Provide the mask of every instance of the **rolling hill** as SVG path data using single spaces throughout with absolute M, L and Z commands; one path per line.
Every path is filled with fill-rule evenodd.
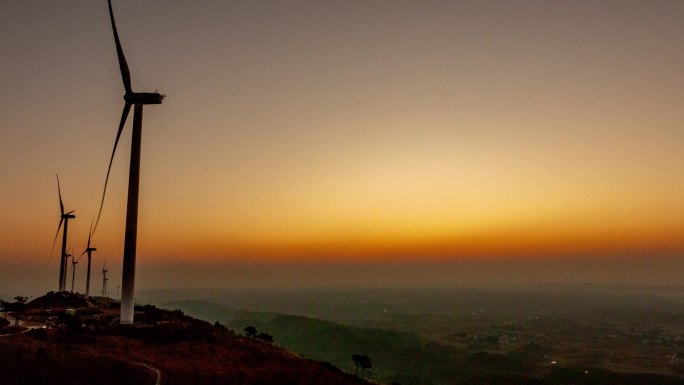
M 359 385 L 368 384 L 365 380 L 344 372 L 328 363 L 303 358 L 282 348 L 257 339 L 240 336 L 219 324 L 211 324 L 186 315 L 179 311 L 162 310 L 150 305 L 136 308 L 136 325 L 119 327 L 116 317 L 118 305 L 112 301 L 72 301 L 74 295 L 63 293 L 53 293 L 26 305 L 17 304 L 14 309 L 24 321 L 24 325 L 37 325 L 35 329 L 16 330 L 6 325 L 7 334 L 0 329 L 0 384 L 53 384 L 156 384 L 159 377 L 164 385 L 267 384 L 308 384 Z M 64 308 L 64 303 L 84 305 L 77 308 Z M 41 324 L 52 325 L 42 329 Z

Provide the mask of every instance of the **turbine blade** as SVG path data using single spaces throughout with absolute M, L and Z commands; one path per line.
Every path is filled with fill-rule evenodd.
M 58 175 L 56 175 L 57 179 L 58 187 L 58 191 L 60 206 L 61 214 L 64 215 L 64 208 L 62 200 L 61 193 L 60 185 Z
M 60 220 L 56 234 L 54 239 L 53 242 L 51 250 L 50 257 L 47 264 L 49 264 L 52 258 L 54 251 L 54 247 L 56 243 L 57 238 L 63 222 L 64 220 L 64 218 L 60 218 Z
M 117 134 L 114 145 L 107 172 L 104 187 L 102 196 L 101 203 L 92 233 L 93 235 L 97 228 L 100 219 L 106 193 L 107 186 L 113 160 L 120 137 L 128 115 L 130 110 L 131 105 L 130 103 L 126 103 L 123 110 L 122 115 Z
M 130 73 L 127 64 L 120 42 L 118 35 L 114 18 L 111 4 L 111 0 L 108 0 L 109 11 L 110 15 L 117 53 L 120 69 L 125 90 L 127 94 L 132 92 Z

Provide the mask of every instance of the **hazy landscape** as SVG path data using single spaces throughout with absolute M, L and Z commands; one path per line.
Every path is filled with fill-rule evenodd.
M 528 384 L 533 379 L 544 379 L 538 383 L 641 383 L 680 383 L 684 365 L 677 358 L 684 346 L 684 290 L 680 287 L 642 287 L 585 285 L 540 285 L 489 289 L 418 290 L 342 289 L 224 292 L 218 291 L 174 292 L 148 292 L 149 298 L 188 297 L 188 301 L 168 301 L 162 306 L 180 309 L 201 319 L 221 322 L 239 331 L 250 325 L 273 335 L 278 344 L 308 357 L 331 362 L 348 371 L 353 370 L 352 353 L 365 353 L 373 359 L 373 378 L 382 382 L 438 384 L 462 383 L 479 379 L 515 381 Z

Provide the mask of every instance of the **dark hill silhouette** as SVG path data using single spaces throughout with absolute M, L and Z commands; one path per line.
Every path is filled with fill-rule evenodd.
M 93 305 L 82 295 L 65 292 L 49 292 L 45 295 L 37 298 L 26 304 L 27 309 L 56 309 L 75 308 L 92 307 Z
M 321 384 L 342 385 L 369 384 L 362 379 L 342 371 L 328 363 L 305 359 L 270 343 L 240 336 L 219 324 L 211 324 L 185 315 L 180 311 L 163 310 L 149 305 L 136 307 L 136 324 L 122 327 L 115 322 L 118 308 L 109 306 L 109 300 L 81 301 L 77 295 L 51 293 L 30 303 L 24 316 L 36 325 L 51 318 L 51 328 L 37 328 L 23 333 L 0 337 L 0 385 L 13 384 L 154 384 L 159 371 L 164 385 L 245 384 Z M 75 308 L 76 316 L 72 311 L 66 312 L 66 308 Z M 92 302 L 106 305 L 100 307 Z
M 78 350 L 73 347 L 67 350 L 61 351 L 60 344 L 53 344 L 46 341 L 37 342 L 34 336 L 22 334 L 11 337 L 0 338 L 0 384 L 5 385 L 27 384 L 76 385 L 84 385 L 97 384 L 105 385 L 144 384 L 155 384 L 155 378 L 149 370 L 139 365 L 132 365 L 124 360 L 115 360 L 106 356 Z

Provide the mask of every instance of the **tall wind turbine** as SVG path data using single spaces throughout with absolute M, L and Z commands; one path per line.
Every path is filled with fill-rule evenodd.
M 85 295 L 87 299 L 89 295 L 90 282 L 91 264 L 92 251 L 96 251 L 96 248 L 91 247 L 91 238 L 93 227 L 93 223 L 91 222 L 90 232 L 86 249 L 83 252 L 79 257 L 79 261 L 83 255 L 87 253 L 88 260 L 87 269 L 86 291 Z
M 66 258 L 67 253 L 66 251 L 68 227 L 68 221 L 75 218 L 74 211 L 72 211 L 65 213 L 61 195 L 61 190 L 58 176 L 57 175 L 58 192 L 61 215 L 57 231 L 52 246 L 51 256 L 54 251 L 54 247 L 63 222 L 64 225 L 60 262 L 60 269 L 58 289 L 59 292 L 65 291 L 66 279 Z
M 156 92 L 152 93 L 140 93 L 132 91 L 130 72 L 119 40 L 110 0 L 108 0 L 109 11 L 121 74 L 125 91 L 124 98 L 125 102 L 112 153 L 109 164 L 100 208 L 95 226 L 96 230 L 100 217 L 106 192 L 107 185 L 112 163 L 121 134 L 131 106 L 135 105 L 134 116 L 128 190 L 128 197 L 125 236 L 120 319 L 121 324 L 133 324 L 134 312 L 134 297 L 138 205 L 142 121 L 143 113 L 143 106 L 147 104 L 161 104 L 165 96 Z

